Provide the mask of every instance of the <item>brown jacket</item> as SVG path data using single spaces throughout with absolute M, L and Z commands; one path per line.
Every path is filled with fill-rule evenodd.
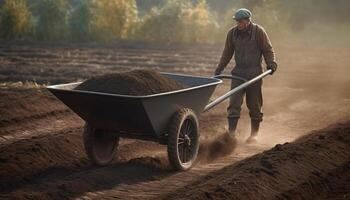
M 233 55 L 235 54 L 235 58 L 236 64 L 235 68 L 241 68 L 235 71 L 249 70 L 252 66 L 245 66 L 251 64 L 252 62 L 243 62 L 241 61 L 252 59 L 257 59 L 256 64 L 258 66 L 253 66 L 255 68 L 261 68 L 261 56 L 263 56 L 267 66 L 273 65 L 277 67 L 275 60 L 275 54 L 270 41 L 267 34 L 264 29 L 260 26 L 256 24 L 251 23 L 247 30 L 243 32 L 238 30 L 237 27 L 234 27 L 228 32 L 224 49 L 219 63 L 215 72 L 215 74 L 220 74 L 224 69 L 230 61 Z M 247 51 L 243 48 L 245 48 L 245 42 L 247 45 L 252 38 L 256 43 L 253 48 L 259 48 L 252 51 Z M 237 53 L 238 51 L 242 52 L 242 48 L 247 53 Z M 250 63 L 246 65 L 245 63 Z M 234 69 L 232 73 L 236 70 Z

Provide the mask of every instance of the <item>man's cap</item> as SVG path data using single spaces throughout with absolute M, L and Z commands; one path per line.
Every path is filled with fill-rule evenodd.
M 236 11 L 233 17 L 234 20 L 238 20 L 250 18 L 252 15 L 251 11 L 247 10 L 249 9 L 243 8 L 241 8 L 237 10 Z

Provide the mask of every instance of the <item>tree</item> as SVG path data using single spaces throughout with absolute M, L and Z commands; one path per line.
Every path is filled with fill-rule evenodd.
M 68 0 L 38 0 L 36 6 L 38 16 L 37 29 L 36 28 L 37 37 L 42 40 L 48 40 L 52 41 L 66 39 L 68 32 L 68 25 L 67 21 L 69 12 L 69 5 Z
M 137 15 L 137 8 L 135 0 L 100 0 L 96 1 L 92 0 L 87 0 L 82 2 L 78 8 L 73 11 L 70 21 L 70 27 L 73 38 L 87 39 L 88 38 L 96 41 L 100 41 L 105 42 L 110 41 L 114 39 L 127 39 L 133 34 L 134 28 L 138 20 Z
M 87 0 L 85 1 L 81 1 L 77 8 L 72 12 L 69 22 L 70 33 L 71 39 L 75 40 L 76 41 L 86 41 L 90 39 L 91 30 L 91 26 L 92 16 L 93 15 L 91 5 L 92 7 L 91 1 Z
M 185 43 L 212 43 L 218 25 L 213 15 L 210 11 L 205 0 L 201 0 L 194 4 L 193 2 L 182 0 L 170 0 L 164 7 L 160 8 L 155 7 L 146 15 L 136 31 L 136 38 L 152 42 L 178 43 L 176 42 Z
M 16 39 L 21 38 L 31 33 L 32 33 L 33 25 L 31 21 L 32 17 L 32 15 L 27 6 L 26 1 L 27 0 L 6 0 L 1 8 L 0 13 L 0 37 L 6 39 Z
M 218 28 L 218 24 L 215 19 L 213 14 L 210 10 L 205 0 L 198 0 L 197 4 L 193 5 L 185 10 L 182 16 L 184 35 L 184 39 L 183 37 L 184 42 L 189 43 L 193 42 L 196 43 L 212 43 Z

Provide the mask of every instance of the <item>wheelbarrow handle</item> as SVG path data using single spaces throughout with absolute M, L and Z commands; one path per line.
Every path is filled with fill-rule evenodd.
M 228 98 L 235 93 L 247 87 L 260 80 L 266 76 L 272 73 L 272 70 L 270 69 L 250 80 L 245 81 L 240 85 L 234 88 L 228 92 L 207 104 L 204 109 L 203 112 L 205 112 L 214 107 Z M 218 75 L 213 77 L 222 78 L 226 78 L 230 77 L 232 79 L 237 79 L 237 76 Z M 237 80 L 245 79 L 244 78 L 238 77 L 241 78 Z
M 233 75 L 217 75 L 213 76 L 213 78 L 224 79 L 232 79 L 239 80 L 244 82 L 248 81 L 248 80 L 242 77 L 237 76 Z

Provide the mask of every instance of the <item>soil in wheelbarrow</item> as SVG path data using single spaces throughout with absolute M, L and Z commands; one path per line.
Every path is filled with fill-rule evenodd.
M 78 90 L 82 90 L 115 94 L 130 95 L 142 96 L 143 95 L 148 95 L 167 92 L 178 90 L 186 88 L 186 86 L 176 81 L 166 77 L 162 75 L 156 71 L 152 70 L 134 70 L 130 71 L 121 73 L 115 73 L 94 77 L 87 80 L 79 85 L 74 89 Z

